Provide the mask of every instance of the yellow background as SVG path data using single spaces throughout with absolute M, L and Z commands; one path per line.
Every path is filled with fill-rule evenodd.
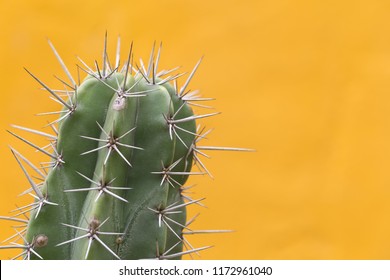
M 0 0 L 0 99 L 0 169 L 1 175 L 0 198 L 0 215 L 5 215 L 12 209 L 29 201 L 28 197 L 16 197 L 29 186 L 7 146 L 11 145 L 36 161 L 43 158 L 7 133 L 11 123 L 38 129 L 44 126 L 47 118 L 33 115 L 59 108 L 24 70 L 25 66 L 51 86 L 59 86 L 52 74 L 66 78 L 45 40 L 50 38 L 72 72 L 76 76 L 76 54 L 92 64 L 95 58 L 100 61 L 105 30 L 109 35 L 109 53 L 114 55 L 117 35 L 122 37 L 123 60 L 130 41 L 134 40 L 136 57 L 146 59 L 154 41 L 163 42 L 161 66 L 168 68 L 181 64 L 181 71 L 190 71 L 200 57 L 206 55 L 190 89 L 200 89 L 203 96 L 217 98 L 209 104 L 222 114 L 201 122 L 208 128 L 215 128 L 204 143 L 210 145 L 246 147 L 256 149 L 256 153 L 209 152 L 213 159 L 204 161 L 215 178 L 200 177 L 192 178 L 190 183 L 195 185 L 193 198 L 206 197 L 207 208 L 191 207 L 191 215 L 202 213 L 193 225 L 193 229 L 233 229 L 235 233 L 190 236 L 193 246 L 215 245 L 212 249 L 202 252 L 200 259 L 390 259 L 390 253 L 390 116 L 390 2 L 385 0 L 337 1 L 289 0 L 191 1 L 176 0 L 166 1 L 10 1 Z M 0 240 L 14 233 L 9 222 L 0 221 Z M 0 258 L 7 259 L 17 253 L 1 250 Z M 39 138 L 21 132 L 20 134 L 43 144 Z M 196 112 L 211 112 L 204 109 Z

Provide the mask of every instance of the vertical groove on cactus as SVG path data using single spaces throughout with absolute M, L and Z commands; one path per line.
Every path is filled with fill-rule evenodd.
M 12 135 L 49 157 L 50 161 L 38 167 L 12 147 L 11 151 L 31 187 L 23 194 L 29 194 L 35 199 L 31 204 L 15 209 L 10 217 L 0 216 L 4 220 L 19 223 L 24 227 L 5 241 L 11 244 L 0 246 L 0 250 L 17 248 L 23 251 L 13 259 L 180 259 L 183 255 L 195 253 L 210 247 L 194 248 L 185 236 L 190 234 L 220 232 L 188 229 L 194 219 L 187 220 L 187 207 L 195 204 L 202 205 L 202 199 L 191 199 L 187 192 L 189 187 L 185 185 L 190 175 L 211 175 L 199 157 L 206 156 L 203 150 L 247 150 L 245 149 L 202 146 L 197 145 L 210 131 L 204 132 L 196 122 L 201 119 L 214 116 L 219 113 L 195 114 L 192 106 L 208 109 L 212 108 L 200 103 L 213 99 L 200 97 L 197 91 L 186 90 L 202 60 L 197 63 L 180 89 L 177 81 L 182 74 L 173 74 L 177 69 L 158 71 L 162 45 L 156 51 L 154 44 L 147 66 L 141 59 L 139 64 L 133 64 L 132 43 L 126 63 L 120 70 L 120 38 L 117 47 L 114 67 L 107 56 L 107 33 L 104 45 L 102 66 L 95 61 L 94 70 L 79 58 L 83 66 L 77 66 L 88 75 L 82 82 L 76 82 L 51 42 L 49 44 L 69 81 L 56 78 L 65 86 L 66 90 L 55 90 L 50 88 L 36 76 L 26 69 L 29 75 L 41 85 L 62 108 L 58 111 L 40 114 L 47 115 L 59 114 L 58 119 L 48 124 L 53 130 L 55 135 L 13 124 L 14 128 L 44 137 L 49 140 L 49 145 L 43 148 L 9 130 Z M 194 164 L 200 171 L 191 171 Z M 29 174 L 27 169 L 32 169 L 33 175 Z

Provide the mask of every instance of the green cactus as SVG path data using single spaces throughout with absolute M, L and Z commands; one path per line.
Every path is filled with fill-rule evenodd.
M 26 228 L 11 238 L 22 240 L 23 244 L 14 243 L 0 248 L 22 248 L 22 253 L 16 258 L 36 259 L 180 259 L 182 255 L 199 251 L 209 247 L 193 248 L 184 235 L 189 231 L 186 213 L 186 206 L 200 203 L 201 199 L 191 199 L 185 193 L 185 184 L 189 175 L 200 175 L 209 173 L 199 158 L 202 149 L 233 150 L 244 150 L 231 148 L 203 147 L 196 144 L 209 132 L 203 133 L 197 128 L 196 121 L 201 118 L 212 116 L 217 113 L 195 115 L 190 105 L 198 101 L 205 101 L 211 99 L 198 97 L 197 92 L 187 92 L 188 85 L 199 65 L 200 60 L 181 88 L 176 85 L 180 74 L 172 75 L 170 71 L 157 72 L 161 48 L 161 44 L 156 56 L 154 46 L 147 67 L 141 62 L 140 66 L 133 64 L 132 45 L 125 64 L 120 71 L 119 58 L 119 39 L 115 67 L 108 60 L 105 39 L 102 68 L 95 62 L 96 70 L 92 70 L 80 59 L 83 65 L 80 69 L 88 74 L 82 83 L 76 83 L 52 44 L 49 43 L 70 82 L 60 81 L 67 87 L 65 91 L 52 90 L 26 69 L 29 74 L 63 107 L 57 120 L 50 124 L 55 131 L 54 135 L 18 126 L 13 127 L 48 137 L 50 141 L 50 152 L 11 132 L 16 137 L 50 157 L 50 162 L 45 165 L 43 171 L 15 150 L 11 149 L 31 187 L 28 191 L 34 198 L 34 203 L 16 209 L 14 216 L 1 218 L 26 224 Z M 43 182 L 39 183 L 27 172 L 26 165 L 33 169 Z M 190 171 L 194 163 L 200 168 L 198 172 Z M 27 221 L 20 216 L 30 214 Z M 197 231 L 201 233 L 217 231 Z

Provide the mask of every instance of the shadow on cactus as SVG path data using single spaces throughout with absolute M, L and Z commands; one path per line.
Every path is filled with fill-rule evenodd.
M 120 66 L 120 42 L 119 38 L 115 61 L 110 61 L 107 55 L 107 40 L 106 36 L 102 63 L 90 67 L 80 59 L 79 69 L 86 73 L 86 78 L 81 82 L 76 82 L 51 43 L 49 44 L 65 73 L 68 81 L 59 79 L 65 90 L 51 89 L 31 72 L 25 69 L 62 107 L 61 111 L 45 113 L 43 115 L 59 114 L 58 118 L 48 125 L 54 130 L 52 134 L 20 126 L 12 127 L 48 138 L 49 144 L 45 147 L 40 147 L 10 131 L 15 137 L 48 156 L 50 161 L 36 166 L 12 147 L 11 150 L 28 181 L 30 189 L 24 192 L 35 198 L 31 204 L 13 210 L 11 216 L 0 218 L 21 224 L 16 233 L 5 241 L 10 243 L 0 249 L 20 248 L 22 252 L 13 259 L 180 259 L 183 255 L 195 253 L 210 247 L 194 248 L 186 238 L 186 234 L 222 232 L 218 230 L 192 230 L 188 227 L 194 220 L 186 218 L 186 207 L 193 204 L 200 204 L 201 199 L 193 199 L 188 196 L 186 182 L 189 176 L 210 174 L 201 160 L 201 156 L 207 156 L 203 150 L 224 150 L 243 151 L 247 149 L 202 146 L 198 143 L 210 132 L 202 130 L 196 122 L 200 119 L 213 116 L 218 113 L 194 114 L 192 106 L 207 107 L 202 103 L 212 99 L 200 97 L 196 91 L 189 91 L 188 86 L 199 65 L 200 60 L 179 88 L 178 80 L 183 74 L 174 74 L 178 69 L 158 71 L 161 48 L 153 48 L 147 66 L 141 61 L 134 64 L 132 44 L 125 64 Z M 198 167 L 196 171 L 190 171 L 194 165 Z M 29 174 L 27 169 L 31 170 L 35 174 Z

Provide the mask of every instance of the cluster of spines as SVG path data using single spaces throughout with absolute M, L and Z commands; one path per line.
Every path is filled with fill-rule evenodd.
M 185 211 L 186 206 L 199 203 L 204 199 L 192 199 L 186 193 L 187 187 L 183 186 L 189 175 L 211 174 L 200 159 L 200 156 L 208 156 L 201 150 L 236 150 L 241 151 L 245 149 L 199 146 L 198 141 L 205 137 L 210 131 L 203 132 L 198 126 L 192 131 L 178 124 L 188 124 L 195 125 L 195 120 L 215 115 L 216 113 L 200 115 L 188 114 L 189 105 L 210 108 L 196 102 L 212 100 L 199 97 L 197 92 L 190 92 L 187 88 L 201 61 L 197 63 L 182 87 L 178 88 L 177 79 L 184 74 L 169 75 L 176 69 L 157 72 L 161 50 L 160 46 L 155 57 L 154 45 L 146 68 L 141 59 L 139 64 L 133 65 L 132 44 L 125 66 L 120 71 L 120 40 L 118 39 L 115 67 L 112 67 L 107 54 L 107 40 L 105 40 L 102 67 L 95 61 L 95 71 L 79 58 L 83 65 L 77 68 L 87 73 L 90 79 L 96 80 L 112 90 L 117 96 L 112 107 L 121 109 L 126 98 L 143 97 L 154 89 L 145 89 L 141 84 L 154 85 L 162 85 L 170 94 L 171 111 L 161 114 L 168 125 L 169 139 L 177 138 L 180 145 L 175 148 L 181 150 L 183 156 L 172 158 L 168 167 L 162 162 L 160 171 L 155 170 L 150 172 L 161 177 L 160 185 L 168 185 L 167 190 L 177 188 L 178 192 L 167 192 L 167 204 L 146 208 L 156 216 L 158 227 L 165 226 L 169 236 L 164 248 L 156 240 L 154 257 L 161 259 L 179 258 L 185 254 L 191 254 L 209 247 L 194 248 L 184 236 L 188 234 L 222 232 L 216 230 L 196 231 L 188 228 L 195 218 L 187 222 L 185 213 L 177 221 L 171 217 Z M 12 216 L 0 218 L 22 224 L 22 230 L 16 229 L 16 234 L 4 241 L 11 242 L 0 249 L 19 248 L 23 251 L 14 258 L 43 258 L 35 249 L 47 246 L 48 237 L 43 234 L 26 237 L 27 227 L 29 223 L 28 213 L 36 220 L 45 206 L 60 207 L 56 201 L 52 200 L 44 184 L 51 171 L 66 166 L 66 160 L 60 147 L 58 138 L 61 127 L 66 119 L 77 112 L 79 103 L 78 96 L 80 80 L 77 84 L 52 44 L 49 42 L 70 83 L 58 78 L 65 86 L 65 90 L 52 90 L 28 70 L 26 70 L 42 87 L 50 93 L 52 99 L 63 106 L 63 111 L 45 113 L 41 115 L 60 114 L 59 118 L 47 125 L 53 127 L 54 135 L 32 129 L 19 126 L 13 127 L 49 138 L 50 144 L 45 147 L 40 147 L 12 132 L 11 134 L 51 158 L 50 162 L 37 167 L 13 148 L 11 150 L 28 181 L 31 188 L 25 192 L 34 197 L 34 203 L 17 208 Z M 123 253 L 119 248 L 126 241 L 125 232 L 107 232 L 102 230 L 103 225 L 112 222 L 109 217 L 103 220 L 93 218 L 85 221 L 84 226 L 80 226 L 77 215 L 72 218 L 70 214 L 70 223 L 61 223 L 64 228 L 68 229 L 67 238 L 53 246 L 54 250 L 84 239 L 86 248 L 78 258 L 88 258 L 92 244 L 98 242 L 101 249 L 118 260 Z M 101 173 L 104 179 L 108 160 L 115 152 L 130 168 L 134 168 L 123 154 L 123 148 L 140 151 L 142 147 L 121 143 L 121 139 L 128 136 L 132 137 L 132 131 L 137 128 L 133 127 L 119 135 L 114 135 L 113 130 L 107 132 L 97 120 L 98 132 L 105 135 L 105 139 L 79 134 L 78 137 L 93 142 L 99 142 L 99 146 L 80 153 L 82 155 L 91 155 L 103 149 L 107 151 L 104 157 Z M 94 201 L 98 201 L 102 194 L 106 194 L 112 198 L 128 203 L 127 197 L 116 194 L 116 190 L 124 190 L 131 196 L 130 188 L 111 186 L 116 178 L 97 180 L 92 174 L 86 175 L 82 172 L 76 170 L 77 175 L 85 179 L 86 187 L 64 189 L 63 192 L 91 193 L 91 191 L 98 191 Z M 103 241 L 105 236 L 112 236 L 119 249 L 115 251 Z M 38 176 L 39 184 L 27 171 L 24 165 L 28 165 Z M 199 167 L 200 172 L 192 172 L 190 167 L 194 164 Z M 135 78 L 132 82 L 127 79 L 134 70 Z M 84 194 L 77 203 L 86 199 Z M 188 248 L 182 253 L 182 246 Z M 119 72 L 123 76 L 116 76 Z M 25 219 L 18 218 L 23 215 Z M 174 86 L 169 85 L 173 81 Z M 63 100 L 63 94 L 67 99 Z M 21 240 L 22 244 L 16 242 Z

